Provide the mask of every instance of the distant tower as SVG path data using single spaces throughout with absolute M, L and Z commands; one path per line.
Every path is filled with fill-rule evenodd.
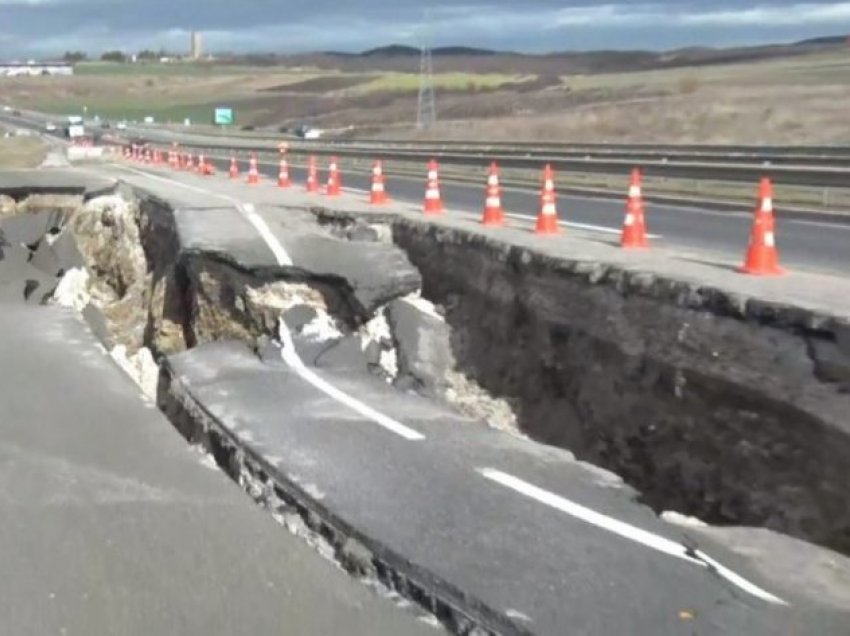
M 430 29 L 426 26 L 421 50 L 420 69 L 420 77 L 417 110 L 417 129 L 428 129 L 436 123 L 436 103 L 433 76 L 433 63 L 430 42 Z M 426 21 L 428 21 L 428 13 L 426 13 Z
M 190 49 L 190 57 L 195 60 L 197 60 L 201 58 L 203 54 L 203 44 L 202 33 L 193 31 L 191 34 Z

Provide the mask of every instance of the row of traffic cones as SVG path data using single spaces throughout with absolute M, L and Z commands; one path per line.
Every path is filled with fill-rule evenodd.
M 773 189 L 770 180 L 766 178 L 760 182 L 758 201 L 745 262 L 739 271 L 755 275 L 778 275 L 784 272 L 778 262 L 778 253 L 775 242 L 775 224 L 773 212 Z M 621 247 L 631 249 L 644 249 L 649 247 L 642 190 L 642 178 L 639 169 L 634 169 L 631 175 L 620 241 Z M 557 205 L 554 172 L 548 163 L 543 170 L 539 209 L 535 225 L 535 233 L 543 235 L 561 234 Z M 503 226 L 505 221 L 498 167 L 494 161 L 490 166 L 486 188 L 482 224 L 489 227 Z M 426 189 L 423 210 L 426 215 L 439 215 L 446 211 L 441 195 L 438 163 L 432 159 L 428 165 Z M 372 169 L 372 183 L 369 200 L 372 205 L 384 205 L 390 202 L 386 187 L 382 163 L 376 160 Z M 336 157 L 331 157 L 324 194 L 333 197 L 342 194 L 342 177 Z M 318 166 L 315 156 L 309 156 L 305 191 L 312 193 L 320 193 Z M 168 156 L 168 163 L 176 169 L 195 170 L 192 154 L 182 156 L 174 147 Z M 149 163 L 163 163 L 159 151 L 133 148 L 128 157 Z M 288 163 L 284 154 L 280 160 L 277 184 L 280 188 L 292 188 Z M 256 154 L 251 154 L 246 182 L 250 185 L 261 183 Z M 214 173 L 212 167 L 201 154 L 198 160 L 197 172 L 205 175 Z M 238 180 L 240 176 L 237 160 L 232 156 L 229 171 L 230 179 Z

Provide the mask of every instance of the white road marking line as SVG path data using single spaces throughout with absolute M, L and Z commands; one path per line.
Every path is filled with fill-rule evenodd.
M 332 385 L 306 366 L 296 350 L 291 333 L 282 318 L 279 322 L 279 332 L 283 346 L 281 353 L 284 362 L 304 380 L 326 395 L 386 429 L 410 441 L 424 440 L 425 436 L 417 431 L 383 414 Z M 273 234 L 263 218 L 257 213 L 254 205 L 250 203 L 243 203 L 232 197 L 139 170 L 128 168 L 140 175 L 176 185 L 207 195 L 219 197 L 233 204 L 253 226 L 271 251 L 279 266 L 292 266 L 293 262 L 283 246 Z
M 426 436 L 383 414 L 332 385 L 306 366 L 296 352 L 291 334 L 284 321 L 280 319 L 280 336 L 283 344 L 281 355 L 285 362 L 303 379 L 325 394 L 366 418 L 371 420 L 388 430 L 410 441 L 417 441 L 424 440 Z
M 850 224 L 832 223 L 826 221 L 822 221 L 799 219 L 782 219 L 780 215 L 778 222 L 779 225 L 790 224 L 802 225 L 832 229 L 850 230 Z
M 514 491 L 544 504 L 580 520 L 634 542 L 639 543 L 660 552 L 712 570 L 718 575 L 748 593 L 767 602 L 778 605 L 788 605 L 785 601 L 764 590 L 732 571 L 713 560 L 699 550 L 694 550 L 692 554 L 681 544 L 598 512 L 496 469 L 490 468 L 478 468 L 477 471 L 486 478 Z
M 279 266 L 292 266 L 293 262 L 288 254 L 278 240 L 273 234 L 263 218 L 257 213 L 254 205 L 250 203 L 240 204 L 239 205 L 248 221 L 252 224 L 268 247 L 272 252 Z

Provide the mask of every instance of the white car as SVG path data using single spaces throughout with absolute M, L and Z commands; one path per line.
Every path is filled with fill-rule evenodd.
M 52 122 L 48 122 L 45 126 L 45 130 L 48 132 L 54 132 L 57 130 L 57 126 L 53 123 Z
M 118 122 L 116 125 L 116 129 L 121 130 L 126 130 L 127 126 L 126 122 L 121 121 L 123 122 Z

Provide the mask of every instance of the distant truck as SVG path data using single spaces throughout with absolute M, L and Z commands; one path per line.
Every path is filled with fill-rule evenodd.
M 306 124 L 301 124 L 294 130 L 296 136 L 300 137 L 304 139 L 319 139 L 322 134 L 322 130 L 315 128 L 313 128 Z
M 66 136 L 70 139 L 77 139 L 85 136 L 85 129 L 82 117 L 76 116 L 69 116 L 67 119 L 67 124 L 65 128 Z

